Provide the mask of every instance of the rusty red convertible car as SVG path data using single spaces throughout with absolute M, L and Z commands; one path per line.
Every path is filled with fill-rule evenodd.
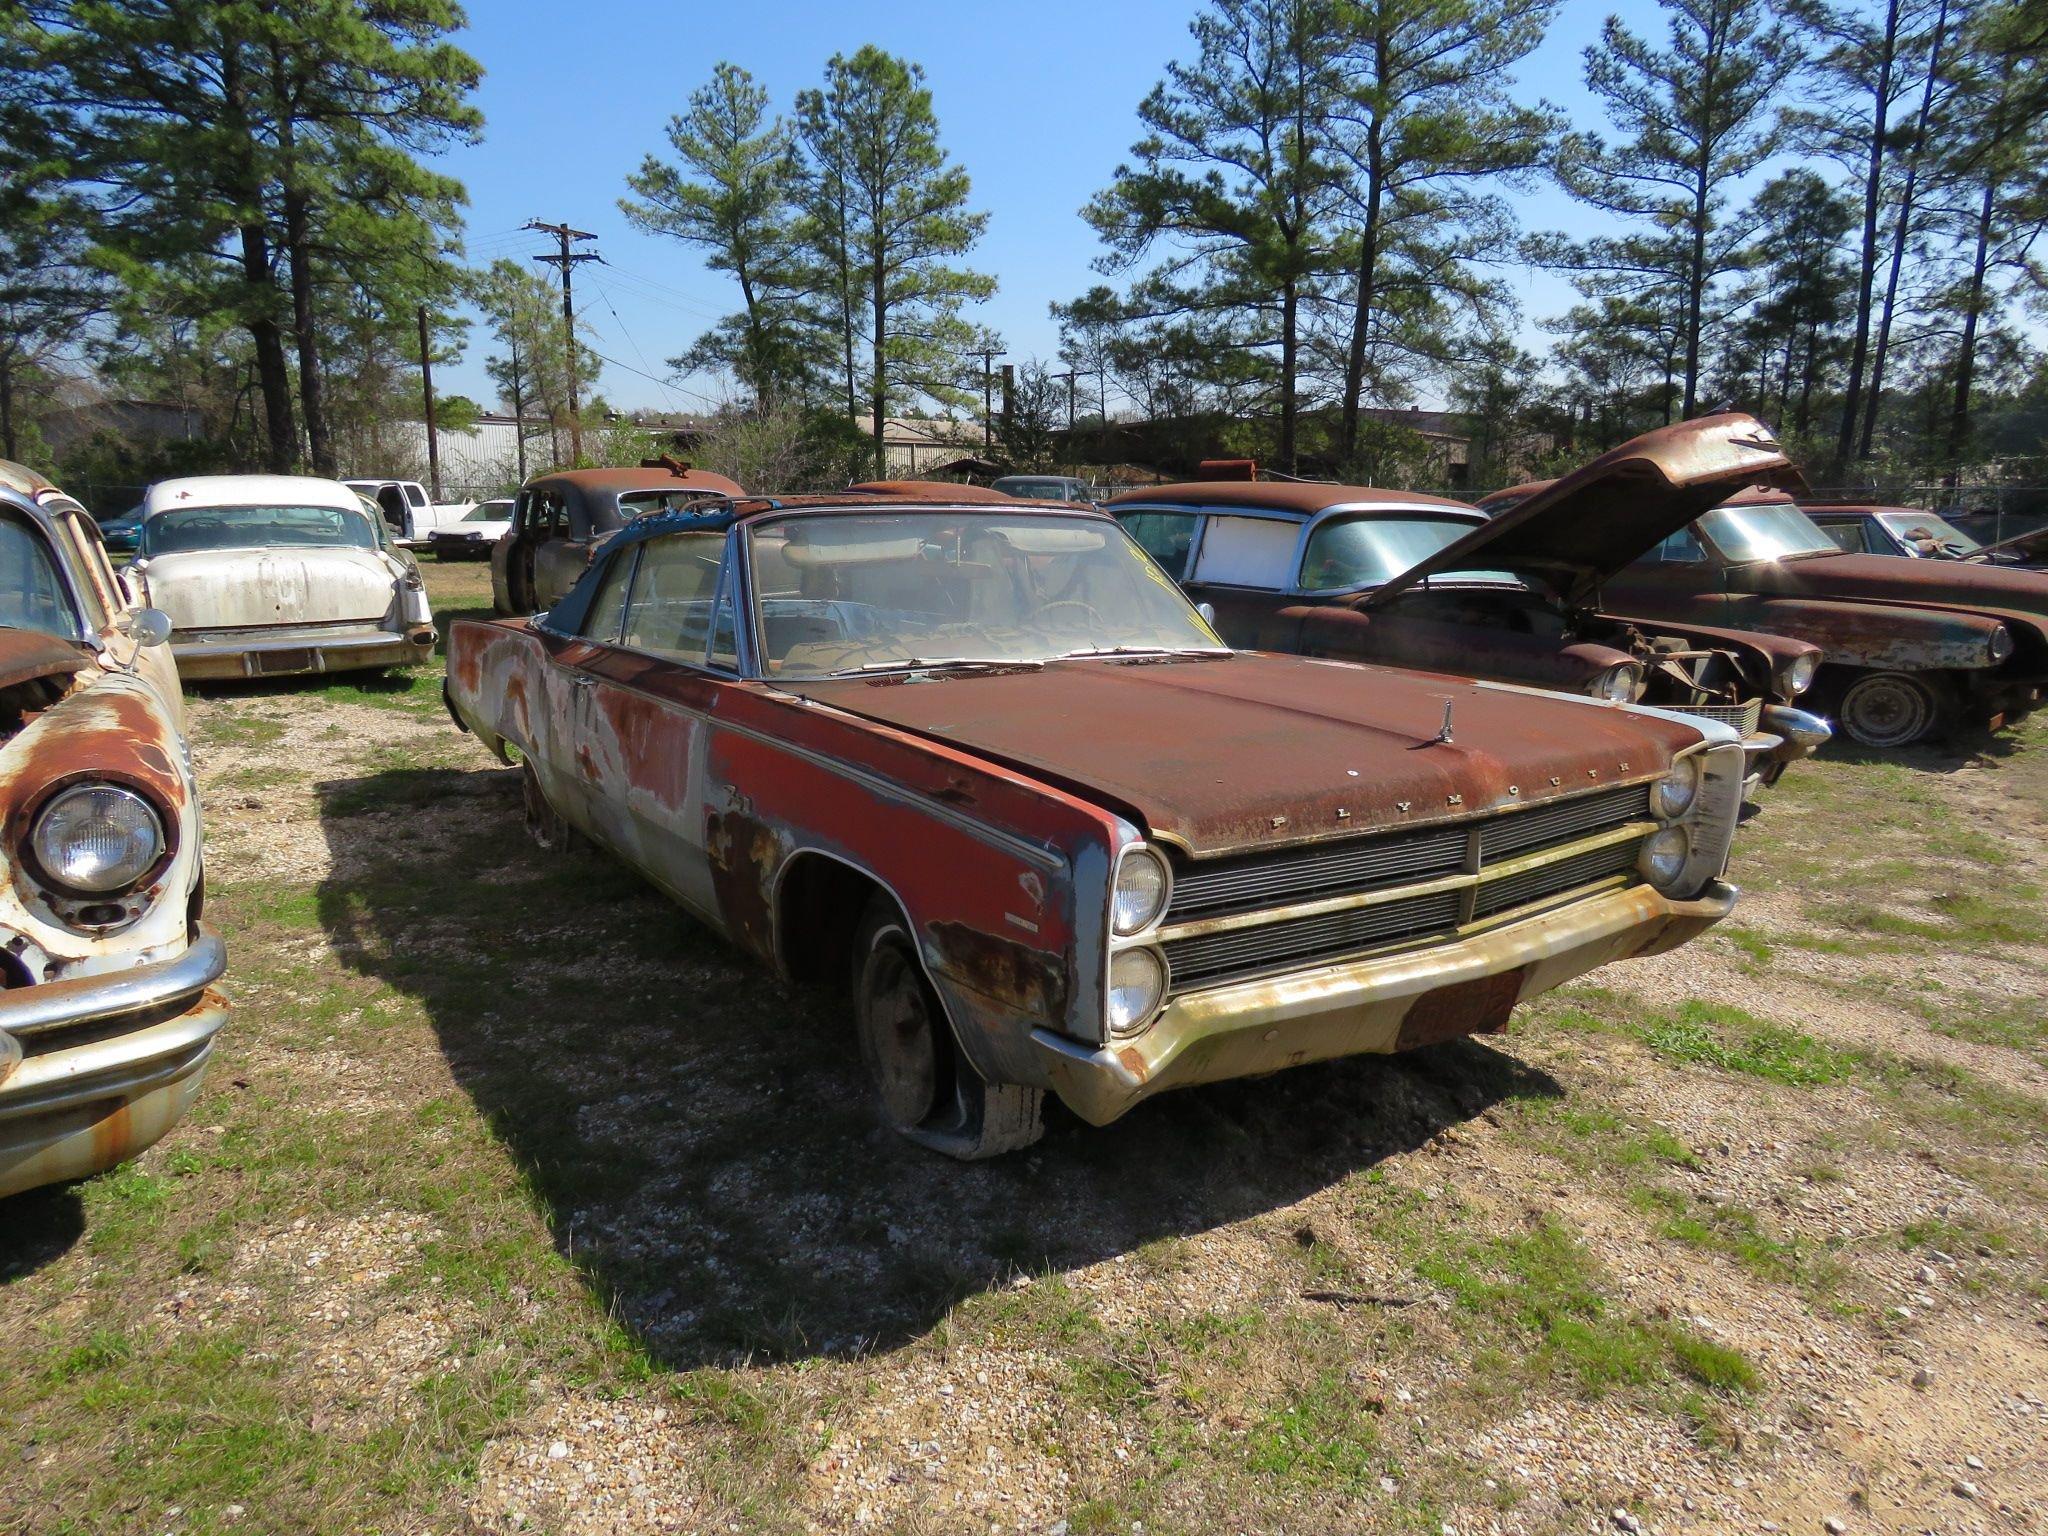
M 453 624 L 446 687 L 455 720 L 521 769 L 530 827 L 546 847 L 579 833 L 616 854 L 745 951 L 795 977 L 849 985 L 857 1040 L 891 1125 L 956 1157 L 994 1154 L 1035 1140 L 1045 1091 L 1100 1125 L 1158 1091 L 1363 1052 L 1393 1051 L 1503 1027 L 1514 1004 L 1604 963 L 1671 948 L 1725 916 L 1735 897 L 1723 874 L 1742 795 L 1743 750 L 1726 725 L 1456 678 L 1350 667 L 1340 689 L 1317 660 L 1231 652 L 1113 519 L 1089 509 L 851 495 L 753 500 L 637 519 L 605 546 L 578 585 L 543 616 Z
M 1766 784 L 1831 738 L 1829 725 L 1795 704 L 1816 675 L 1822 651 L 1803 640 L 1715 626 L 1703 619 L 1649 621 L 1606 599 L 1602 584 L 1636 557 L 1738 488 L 1760 479 L 1799 480 L 1795 468 L 1754 418 L 1727 414 L 1644 434 L 1493 519 L 1464 503 L 1412 492 L 1326 483 L 1264 480 L 1243 460 L 1236 478 L 1149 487 L 1115 497 L 1107 506 L 1235 646 L 1462 674 L 1664 708 L 1730 723 L 1742 734 L 1755 782 Z

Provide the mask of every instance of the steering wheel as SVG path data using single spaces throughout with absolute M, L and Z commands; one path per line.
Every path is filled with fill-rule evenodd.
M 1059 610 L 1067 609 L 1079 610 L 1085 619 L 1100 627 L 1106 628 L 1106 621 L 1094 606 L 1084 601 L 1075 599 L 1060 599 L 1043 604 L 1038 611 L 1040 618 L 1047 617 Z

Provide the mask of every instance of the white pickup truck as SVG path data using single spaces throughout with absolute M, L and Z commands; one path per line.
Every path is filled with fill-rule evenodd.
M 458 523 L 474 506 L 475 502 L 437 503 L 431 502 L 424 486 L 417 481 L 360 478 L 343 480 L 344 484 L 377 504 L 394 543 L 403 549 L 426 548 L 434 530 Z

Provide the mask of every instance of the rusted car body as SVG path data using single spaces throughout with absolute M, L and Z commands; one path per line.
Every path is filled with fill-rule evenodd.
M 1603 601 L 1601 581 L 1705 507 L 1758 476 L 1797 474 L 1750 417 L 1722 417 L 1637 438 L 1506 518 L 1492 520 L 1464 503 L 1417 493 L 1342 485 L 1244 478 L 1159 486 L 1119 495 L 1107 505 L 1191 598 L 1207 606 L 1222 637 L 1235 646 L 1467 675 L 1650 705 L 1727 722 L 1742 734 L 1754 783 L 1767 784 L 1830 738 L 1827 722 L 1794 706 L 1822 659 L 1817 648 L 1803 641 L 1689 623 L 1649 622 Z
M 457 722 L 522 769 L 530 827 L 545 847 L 578 832 L 621 857 L 736 946 L 798 979 L 851 981 L 855 1034 L 892 1126 L 953 1156 L 985 1156 L 1034 1140 L 1046 1090 L 1100 1125 L 1156 1092 L 1355 1053 L 1395 1051 L 1504 1025 L 1512 1005 L 1604 963 L 1673 947 L 1726 915 L 1735 894 L 1722 875 L 1742 796 L 1743 752 L 1725 724 L 1494 684 L 1351 668 L 1334 688 L 1328 662 L 1230 651 L 1110 518 L 1092 510 L 841 497 L 768 500 L 638 520 L 606 545 L 578 587 L 543 616 L 453 625 L 446 695 Z
M 848 492 L 898 498 L 904 497 L 949 500 L 956 503 L 993 503 L 1008 504 L 1018 499 L 997 488 L 948 482 L 911 479 L 887 479 L 852 483 L 847 488 Z
M 531 478 L 518 492 L 509 531 L 492 545 L 490 555 L 495 609 L 502 615 L 521 615 L 546 610 L 576 583 L 589 563 L 593 549 L 637 516 L 742 494 L 739 486 L 728 478 L 672 460 L 660 460 L 637 467 L 560 471 Z
M 394 548 L 384 525 L 359 494 L 339 482 L 304 476 L 222 475 L 161 481 L 146 492 L 139 551 L 123 573 L 140 598 L 169 614 L 174 625 L 170 651 L 186 680 L 224 680 L 412 665 L 431 659 L 438 637 L 424 585 L 411 554 Z
M 165 615 L 140 609 L 119 586 L 89 516 L 48 482 L 13 464 L 0 464 L 0 868 L 0 1197 L 110 1168 L 160 1139 L 192 1103 L 229 1005 L 214 985 L 226 965 L 223 945 L 201 922 L 201 829 Z
M 1607 605 L 1654 618 L 1768 632 L 1811 641 L 1826 652 L 1814 697 L 1853 739 L 1874 747 L 1901 747 L 1962 727 L 1995 728 L 2025 718 L 2048 685 L 2048 575 L 1987 564 L 1846 553 L 1801 510 L 1792 493 L 1759 487 L 1732 496 L 1614 575 L 1603 588 Z M 1500 517 L 1546 488 L 1536 483 L 1499 493 L 1481 505 Z

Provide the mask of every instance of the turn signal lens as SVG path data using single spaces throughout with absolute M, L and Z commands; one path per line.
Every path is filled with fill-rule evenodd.
M 1665 776 L 1652 787 L 1652 809 L 1659 819 L 1673 821 L 1680 819 L 1691 809 L 1696 800 L 1700 784 L 1700 768 L 1697 759 L 1688 758 L 1675 762 Z
M 132 791 L 110 784 L 76 786 L 56 796 L 38 816 L 30 844 L 37 864 L 50 880 L 73 892 L 95 895 L 123 894 L 136 885 L 158 860 L 165 846 L 161 821 L 148 802 Z
M 1157 919 L 1165 907 L 1169 886 L 1169 876 L 1163 860 L 1148 849 L 1133 846 L 1124 853 L 1117 872 L 1113 901 L 1113 929 L 1118 936 L 1128 936 L 1142 931 Z
M 1108 1025 L 1113 1036 L 1135 1034 L 1149 1023 L 1163 997 L 1166 981 L 1166 970 L 1162 957 L 1153 949 L 1137 948 L 1118 952 L 1111 961 L 1108 994 Z
M 1660 831 L 1646 840 L 1639 855 L 1638 868 L 1646 880 L 1660 891 L 1668 891 L 1682 876 L 1690 854 L 1690 834 L 1682 827 L 1672 827 Z

